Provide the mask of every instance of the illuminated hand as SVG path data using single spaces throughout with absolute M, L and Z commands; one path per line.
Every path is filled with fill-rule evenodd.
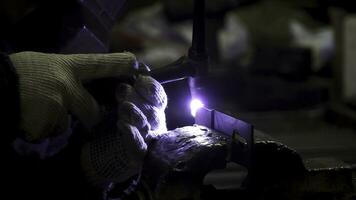
M 167 96 L 162 86 L 155 80 L 152 77 L 139 75 L 133 86 L 126 84 L 121 84 L 116 94 L 118 102 L 118 114 L 117 129 L 115 132 L 107 134 L 85 145 L 82 152 L 82 165 L 86 174 L 90 182 L 96 186 L 102 186 L 110 182 L 122 182 L 134 175 L 140 172 L 147 149 L 147 143 L 152 136 L 167 131 L 164 111 L 167 105 Z

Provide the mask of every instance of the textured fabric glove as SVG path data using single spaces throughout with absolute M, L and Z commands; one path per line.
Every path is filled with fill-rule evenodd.
M 21 128 L 25 133 L 25 140 L 32 142 L 37 142 L 43 139 L 60 133 L 66 130 L 68 126 L 68 112 L 77 117 L 85 126 L 89 128 L 96 124 L 100 117 L 98 106 L 94 99 L 82 86 L 81 81 L 99 78 L 111 77 L 131 74 L 137 65 L 136 59 L 134 55 L 130 53 L 96 54 L 79 54 L 71 55 L 49 54 L 34 52 L 22 52 L 10 55 L 11 60 L 16 69 L 19 79 L 19 85 L 21 108 Z
M 120 119 L 123 121 L 133 124 L 140 130 L 141 134 L 145 139 L 149 139 L 151 134 L 156 135 L 167 131 L 166 124 L 166 120 L 164 111 L 167 106 L 167 96 L 161 84 L 151 77 L 149 76 L 138 76 L 133 86 L 126 84 L 121 84 L 116 94 L 117 99 L 119 103 L 119 115 L 121 112 Z
M 133 86 L 125 84 L 121 84 L 118 88 L 117 95 L 117 99 L 119 104 L 118 109 L 118 120 L 116 125 L 117 130 L 110 133 L 105 133 L 100 137 L 85 145 L 82 152 L 82 164 L 85 172 L 90 182 L 97 186 L 102 187 L 112 182 L 117 183 L 122 182 L 134 175 L 139 173 L 142 166 L 145 154 L 147 150 L 147 146 L 146 142 L 154 135 L 158 134 L 167 130 L 164 111 L 167 105 L 167 96 L 162 86 L 155 80 L 148 76 L 138 76 Z

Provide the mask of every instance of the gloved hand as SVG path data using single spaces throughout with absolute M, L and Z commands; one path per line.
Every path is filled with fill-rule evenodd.
M 134 86 L 126 84 L 121 84 L 118 88 L 116 94 L 117 100 L 119 104 L 119 119 L 124 122 L 132 124 L 138 128 L 142 136 L 147 141 L 151 138 L 162 133 L 167 131 L 165 114 L 164 112 L 167 105 L 167 96 L 162 85 L 150 76 L 144 76 L 140 75 L 136 80 Z
M 50 136 L 53 136 L 66 130 L 68 126 L 68 112 L 77 117 L 85 126 L 89 128 L 96 124 L 100 117 L 98 106 L 95 100 L 85 89 L 80 82 L 82 81 L 99 78 L 112 77 L 131 74 L 137 66 L 136 58 L 133 54 L 129 53 L 95 54 L 81 54 L 71 55 L 49 54 L 34 52 L 23 52 L 10 55 L 10 58 L 17 72 L 19 79 L 19 87 L 21 106 L 21 128 L 25 133 L 25 140 L 32 142 L 38 142 Z
M 90 181 L 93 185 L 102 187 L 112 182 L 116 183 L 125 181 L 132 176 L 140 172 L 147 149 L 147 143 L 152 136 L 158 134 L 167 130 L 164 111 L 167 105 L 167 96 L 162 86 L 155 80 L 148 76 L 138 76 L 133 86 L 125 84 L 120 85 L 116 94 L 119 105 L 118 108 L 118 120 L 116 125 L 117 130 L 111 133 L 107 133 L 85 145 L 82 150 L 81 162 L 85 173 Z

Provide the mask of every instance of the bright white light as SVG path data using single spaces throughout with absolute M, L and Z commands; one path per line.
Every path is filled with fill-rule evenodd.
M 193 99 L 190 104 L 191 114 L 194 118 L 196 116 L 196 112 L 205 105 L 201 102 L 201 101 L 197 99 Z

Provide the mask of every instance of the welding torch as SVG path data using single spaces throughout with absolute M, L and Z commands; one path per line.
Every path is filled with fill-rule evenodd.
M 151 76 L 162 84 L 172 83 L 184 79 L 188 79 L 190 94 L 192 98 L 199 98 L 198 94 L 201 87 L 201 78 L 207 74 L 208 68 L 208 58 L 206 50 L 205 38 L 205 0 L 194 0 L 194 4 L 192 44 L 188 51 L 187 55 L 183 56 L 174 62 L 163 67 L 157 68 L 147 72 L 146 70 L 138 70 L 136 74 L 142 74 Z M 85 86 L 89 91 L 101 105 L 106 105 L 110 106 L 115 104 L 115 83 L 122 82 L 132 83 L 134 80 L 121 77 L 120 79 L 114 78 L 110 79 L 108 78 L 85 83 Z M 101 88 L 107 88 L 106 92 L 103 92 Z M 108 90 L 114 92 L 107 92 Z
M 205 0 L 194 0 L 193 32 L 192 45 L 188 51 L 188 55 L 182 57 L 176 61 L 164 67 L 150 71 L 150 75 L 162 84 L 164 84 L 189 78 L 189 84 L 192 100 L 190 104 L 191 114 L 195 119 L 195 123 L 218 131 L 232 138 L 231 148 L 228 159 L 233 162 L 240 164 L 250 169 L 252 165 L 252 159 L 254 139 L 253 127 L 252 125 L 220 111 L 206 108 L 203 103 L 199 101 L 199 90 L 201 85 L 201 79 L 208 74 L 208 58 L 206 49 L 205 32 Z M 249 170 L 250 176 L 251 174 L 251 170 Z
M 184 79 L 185 78 L 189 78 L 189 85 L 192 98 L 191 105 L 190 103 L 191 114 L 195 119 L 195 123 L 218 131 L 231 137 L 232 141 L 229 159 L 250 169 L 252 162 L 252 151 L 254 141 L 253 126 L 250 124 L 219 111 L 211 109 L 205 108 L 203 103 L 199 101 L 199 91 L 202 77 L 206 76 L 208 72 L 208 58 L 206 49 L 205 32 L 205 0 L 194 0 L 193 32 L 192 45 L 189 50 L 187 56 L 182 57 L 168 66 L 152 70 L 149 74 L 162 84 L 168 83 Z M 251 174 L 251 169 L 249 173 Z
M 192 96 L 195 96 L 199 87 L 199 79 L 207 73 L 208 69 L 208 58 L 206 48 L 205 21 L 205 0 L 194 0 L 194 10 L 193 23 L 192 44 L 189 50 L 187 55 L 180 58 L 176 61 L 166 66 L 160 68 L 154 69 L 148 73 L 162 84 L 168 83 L 181 80 L 189 77 L 189 84 Z

